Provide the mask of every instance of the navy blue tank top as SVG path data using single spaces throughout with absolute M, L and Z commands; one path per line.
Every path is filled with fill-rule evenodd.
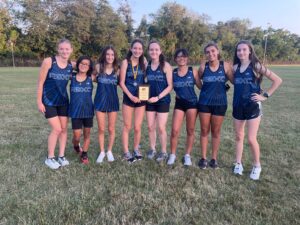
M 205 65 L 205 67 L 202 78 L 203 83 L 200 94 L 199 99 L 199 104 L 206 105 L 227 105 L 227 101 L 226 88 L 225 84 L 227 80 L 227 78 L 225 72 L 224 65 L 223 61 L 219 61 L 219 68 L 214 72 L 210 69 L 208 61 Z
M 71 81 L 70 90 L 70 100 L 69 113 L 69 117 L 74 118 L 92 118 L 94 115 L 94 109 L 92 100 L 93 84 L 92 78 L 89 75 L 84 81 L 80 82 L 76 80 L 76 76 L 75 73 L 72 77 Z
M 254 73 L 253 69 L 251 65 L 249 65 L 245 71 L 241 73 L 240 70 L 240 66 L 239 64 L 234 74 L 234 90 L 233 103 L 233 107 L 242 106 L 246 105 L 252 102 L 251 98 L 254 93 L 260 94 L 261 90 L 259 81 L 256 77 Z
M 166 75 L 160 68 L 160 66 L 159 65 L 155 71 L 154 72 L 151 68 L 151 62 L 147 65 L 146 73 L 148 80 L 148 82 L 150 86 L 150 98 L 158 96 L 168 85 Z M 170 95 L 171 94 L 167 94 L 167 95 L 160 99 L 156 103 L 152 103 L 156 105 L 164 104 L 168 104 L 171 102 Z
M 44 81 L 42 100 L 43 104 L 49 106 L 65 106 L 69 104 L 69 101 L 67 92 L 67 88 L 66 88 L 71 76 L 72 72 L 72 65 L 69 61 L 68 64 L 65 68 L 61 69 L 58 65 L 55 57 L 52 57 L 52 63 L 51 67 L 48 72 L 47 75 L 45 82 Z
M 183 76 L 179 76 L 178 73 L 178 68 L 174 69 L 173 72 L 173 84 L 174 90 L 176 93 L 176 97 L 190 102 L 194 104 L 198 103 L 197 102 L 197 97 L 195 92 L 194 87 L 196 83 L 193 73 L 193 71 L 192 67 L 189 67 L 188 70 L 187 74 Z
M 119 111 L 119 101 L 117 89 L 118 81 L 118 76 L 113 72 L 112 74 L 108 75 L 104 73 L 102 74 L 98 74 L 96 78 L 98 86 L 97 87 L 96 94 L 94 100 L 95 110 L 103 112 L 112 112 Z
M 135 72 L 138 68 L 138 71 L 136 79 L 134 79 L 134 74 L 132 70 L 132 66 L 131 63 L 128 63 L 127 69 L 126 72 L 125 84 L 127 88 L 132 95 L 137 97 L 138 93 L 138 85 L 144 84 L 144 73 L 140 67 L 141 66 L 136 66 L 133 68 Z M 134 83 L 138 84 L 135 87 Z

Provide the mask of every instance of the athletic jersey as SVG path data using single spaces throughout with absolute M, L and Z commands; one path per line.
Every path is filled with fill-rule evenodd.
M 219 66 L 219 68 L 214 72 L 210 69 L 209 64 L 210 63 L 206 62 L 205 67 L 202 78 L 203 83 L 200 94 L 199 99 L 199 104 L 204 105 L 227 105 L 227 101 L 226 88 L 225 84 L 227 80 L 225 72 L 224 65 L 223 61 L 220 61 Z
M 148 80 L 148 82 L 150 86 L 150 98 L 158 96 L 168 85 L 166 75 L 160 68 L 160 66 L 159 65 L 155 71 L 154 72 L 151 68 L 151 62 L 147 65 L 146 73 Z M 170 94 L 167 94 L 167 95 L 160 99 L 159 100 L 158 102 L 152 104 L 158 105 L 163 104 L 170 104 L 171 100 L 170 98 Z
M 131 63 L 128 63 L 127 69 L 126 72 L 125 85 L 129 91 L 133 96 L 137 96 L 138 94 L 138 85 L 144 84 L 144 73 L 140 67 L 139 65 L 138 67 L 138 71 L 136 79 L 134 81 L 134 74 L 132 70 L 132 66 Z M 137 66 L 135 66 L 134 69 L 135 72 L 137 70 Z M 134 83 L 138 84 L 135 87 Z
M 64 69 L 63 69 L 58 66 L 56 59 L 55 55 L 53 58 L 52 56 L 52 63 L 51 67 L 48 71 L 46 79 L 44 83 L 43 88 L 42 101 L 44 105 L 51 106 L 65 106 L 69 104 L 69 101 L 67 92 L 67 88 L 66 88 L 71 76 L 72 72 L 72 65 L 69 61 L 67 65 Z
M 94 108 L 92 100 L 93 84 L 92 78 L 89 75 L 84 81 L 80 82 L 76 80 L 76 75 L 75 73 L 72 77 L 71 81 L 70 90 L 70 100 L 69 113 L 69 117 L 74 118 L 92 118 L 94 115 Z
M 96 94 L 94 100 L 95 110 L 103 112 L 112 112 L 119 111 L 119 101 L 117 89 L 118 82 L 118 78 L 116 74 L 113 72 L 112 74 L 108 75 L 104 73 L 102 74 L 98 74 L 96 78 L 97 82 L 97 87 Z
M 193 73 L 193 71 L 192 67 L 189 67 L 188 70 L 187 74 L 183 76 L 182 77 L 178 75 L 178 68 L 174 69 L 173 72 L 173 83 L 174 91 L 176 92 L 176 96 L 177 98 L 185 100 L 191 102 L 192 104 L 196 104 L 197 102 L 197 97 L 194 88 L 194 86 L 196 83 Z
M 259 81 L 255 76 L 253 69 L 251 65 L 249 65 L 245 71 L 241 73 L 240 70 L 240 66 L 239 64 L 234 74 L 234 90 L 233 103 L 233 107 L 244 105 L 246 105 L 252 102 L 251 97 L 254 93 L 260 94 L 261 90 Z

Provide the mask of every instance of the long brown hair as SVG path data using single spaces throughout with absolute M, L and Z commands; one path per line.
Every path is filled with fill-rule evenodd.
M 145 69 L 144 57 L 143 53 L 139 58 L 139 67 L 143 70 L 141 71 L 145 72 L 146 68 Z M 140 39 L 134 39 L 131 44 L 131 48 L 133 47 L 135 43 L 140 43 L 142 46 L 144 50 L 144 45 L 142 40 Z M 131 59 L 132 53 L 130 48 L 127 54 L 126 59 L 128 63 L 131 63 Z
M 118 58 L 117 53 L 113 46 L 111 45 L 109 45 L 105 47 L 102 52 L 99 58 L 98 62 L 100 66 L 100 74 L 104 73 L 107 63 L 106 60 L 106 55 L 108 50 L 112 50 L 114 53 L 114 59 L 112 67 L 113 65 L 113 72 L 115 73 L 117 72 L 119 67 L 118 64 Z
M 249 56 L 250 64 L 254 72 L 255 76 L 259 82 L 262 82 L 262 76 L 263 78 L 262 71 L 263 69 L 267 70 L 266 67 L 264 67 L 258 58 L 254 50 L 254 48 L 250 41 L 246 40 L 242 40 L 238 42 L 235 48 L 234 58 L 233 60 L 233 64 L 236 65 L 236 64 L 240 65 L 241 63 L 240 59 L 237 56 L 237 49 L 240 44 L 246 44 L 249 48 L 250 52 Z M 258 63 L 260 66 L 260 70 L 258 70 L 256 66 Z

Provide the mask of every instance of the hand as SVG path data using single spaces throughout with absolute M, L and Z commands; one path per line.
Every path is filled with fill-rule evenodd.
M 139 98 L 135 96 L 131 95 L 130 98 L 131 101 L 135 103 L 140 103 L 141 102 Z
M 41 102 L 38 103 L 38 108 L 39 112 L 43 113 L 44 115 L 46 111 L 44 104 Z
M 152 97 L 147 101 L 150 103 L 154 103 L 158 101 L 160 99 L 157 97 Z
M 255 93 L 253 94 L 252 95 L 251 100 L 255 102 L 261 101 L 265 101 L 267 98 L 263 96 L 256 93 Z

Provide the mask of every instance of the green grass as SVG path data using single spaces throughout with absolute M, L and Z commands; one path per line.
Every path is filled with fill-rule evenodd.
M 283 79 L 283 84 L 275 94 L 263 104 L 264 114 L 258 138 L 261 148 L 261 158 L 263 169 L 260 181 L 254 182 L 249 179 L 251 167 L 251 157 L 247 143 L 245 143 L 244 160 L 245 174 L 241 177 L 232 176 L 231 168 L 234 157 L 234 139 L 230 103 L 223 127 L 219 159 L 222 169 L 214 171 L 210 169 L 203 171 L 195 166 L 186 170 L 178 160 L 173 168 L 146 160 L 130 165 L 121 161 L 122 148 L 121 139 L 122 118 L 120 112 L 117 124 L 116 142 L 114 150 L 117 161 L 111 164 L 107 162 L 100 166 L 95 164 L 99 149 L 97 141 L 97 125 L 95 120 L 90 149 L 91 163 L 87 166 L 81 165 L 76 155 L 72 152 L 70 124 L 66 154 L 72 165 L 53 172 L 44 166 L 44 160 L 47 153 L 47 137 L 50 130 L 46 120 L 38 111 L 36 105 L 36 87 L 38 68 L 0 68 L 0 178 L 0 224 L 173 224 L 300 224 L 300 189 L 299 181 L 300 175 L 299 160 L 300 102 L 299 98 L 300 82 L 300 67 L 277 67 L 272 67 Z M 194 164 L 200 158 L 199 138 L 200 132 L 198 119 L 196 130 L 196 140 L 192 156 Z M 145 120 L 143 126 L 142 151 L 148 150 L 148 139 Z M 183 156 L 185 137 L 184 127 L 179 142 L 178 159 Z M 168 132 L 170 134 L 172 109 L 169 116 Z M 232 88 L 229 93 L 229 101 L 231 104 Z M 264 81 L 263 86 L 267 86 L 270 82 Z

